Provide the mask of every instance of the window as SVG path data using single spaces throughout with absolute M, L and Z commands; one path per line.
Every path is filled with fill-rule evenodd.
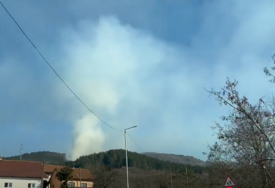
M 4 187 L 6 188 L 7 187 L 12 187 L 12 183 L 6 183 L 8 182 L 4 183 Z
M 75 187 L 75 183 L 73 182 L 68 182 L 70 188 L 71 187 Z
M 87 187 L 87 183 L 81 183 L 80 187 Z
M 35 183 L 28 183 L 28 188 L 35 188 Z

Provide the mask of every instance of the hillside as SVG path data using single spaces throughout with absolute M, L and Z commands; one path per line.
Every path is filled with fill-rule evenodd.
M 180 187 L 183 185 L 178 183 L 176 177 L 175 179 L 175 174 L 171 174 L 169 172 L 165 171 L 161 171 L 151 170 L 149 171 L 141 169 L 130 167 L 129 170 L 129 183 L 131 188 L 152 188 L 167 187 L 169 186 L 171 182 L 170 175 L 172 175 L 174 187 Z M 114 188 L 124 188 L 126 184 L 126 170 L 124 166 L 123 168 L 114 170 L 115 176 L 115 180 L 111 187 Z M 186 179 L 181 178 L 184 183 Z
M 189 188 L 199 188 L 203 187 L 201 182 L 205 182 L 207 175 L 195 174 L 191 172 L 186 176 L 185 174 L 185 170 L 182 172 L 173 173 L 169 171 L 146 170 L 133 167 L 128 168 L 129 178 L 129 183 L 131 188 L 167 188 L 176 187 L 174 188 L 186 187 L 186 183 L 187 177 L 189 182 Z M 103 179 L 99 178 L 94 182 L 96 187 L 104 187 L 104 184 L 110 183 L 110 181 L 114 180 L 108 188 L 126 188 L 126 168 L 124 167 L 117 169 L 108 170 L 108 168 L 104 169 L 100 166 L 98 169 L 92 172 L 95 174 L 97 174 L 96 177 L 106 177 Z
M 101 152 L 79 157 L 76 161 L 66 161 L 66 155 L 61 153 L 45 151 L 29 153 L 22 154 L 22 159 L 28 161 L 38 161 L 50 164 L 65 165 L 78 168 L 78 167 L 85 168 L 88 166 L 94 166 L 98 164 L 103 164 L 111 167 L 116 169 L 120 169 L 125 166 L 125 150 L 121 149 L 116 150 L 110 150 L 105 152 Z M 178 160 L 177 155 L 167 154 L 163 154 L 149 153 L 141 154 L 133 152 L 128 151 L 128 166 L 130 167 L 142 169 L 149 171 L 152 170 L 161 170 L 177 172 L 183 169 L 187 166 L 191 166 L 194 172 L 201 174 L 205 168 L 200 164 L 200 160 L 191 157 L 190 161 L 186 160 L 186 156 L 183 157 L 182 160 Z M 5 157 L 6 160 L 19 160 L 20 156 L 13 156 L 11 157 Z
M 117 150 L 111 150 L 104 152 L 97 153 L 85 156 L 81 156 L 81 157 L 74 161 L 70 161 L 66 162 L 66 165 L 78 168 L 78 167 L 85 168 L 88 166 L 94 166 L 98 164 L 99 163 L 109 166 L 113 168 L 119 169 L 125 166 L 125 150 L 121 149 Z M 166 161 L 164 161 L 141 154 L 134 152 L 128 152 L 128 166 L 142 169 L 147 170 L 170 170 L 174 172 L 177 172 L 185 168 L 190 165 L 178 163 Z M 189 167 L 192 168 L 195 173 L 201 173 L 204 169 L 204 167 L 196 165 Z
M 173 154 L 157 153 L 151 152 L 142 153 L 149 157 L 155 158 L 163 161 L 167 161 L 172 162 L 184 164 L 195 166 L 204 166 L 207 164 L 203 161 L 198 159 L 191 156 L 177 155 Z
M 26 153 L 22 155 L 22 160 L 29 161 L 37 161 L 46 163 L 51 164 L 61 164 L 65 162 L 66 158 L 66 154 L 62 153 L 51 152 L 47 151 L 42 151 L 38 152 Z M 7 160 L 19 160 L 20 158 L 19 154 L 18 156 L 5 157 L 4 159 Z

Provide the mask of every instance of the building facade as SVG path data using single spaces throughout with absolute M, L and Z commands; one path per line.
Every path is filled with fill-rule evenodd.
M 18 161 L 6 160 L 0 159 L 0 188 L 61 188 L 61 183 L 56 177 L 56 172 L 65 166 L 48 165 L 40 162 Z M 81 187 L 92 188 L 93 186 L 93 179 L 92 175 L 89 170 L 85 169 L 77 168 L 73 168 L 73 179 L 67 183 L 73 188 Z
M 43 182 L 47 177 L 43 170 L 43 166 L 42 164 L 38 162 L 16 161 L 9 161 L 1 159 L 0 162 L 0 188 L 43 188 Z
M 41 179 L 31 178 L 21 178 L 17 177 L 17 178 L 4 177 L 0 177 L 0 188 L 39 188 L 43 187 L 43 183 L 42 183 Z
M 77 188 L 81 187 L 92 188 L 93 186 L 93 177 L 89 170 L 87 169 L 77 168 L 73 168 L 73 174 L 72 172 L 73 177 L 74 178 L 67 183 L 73 188 Z M 64 168 L 64 166 L 46 165 L 44 167 L 44 172 L 48 175 L 49 179 L 47 186 L 47 188 L 60 188 L 61 184 L 61 183 L 56 177 L 56 173 L 62 168 Z

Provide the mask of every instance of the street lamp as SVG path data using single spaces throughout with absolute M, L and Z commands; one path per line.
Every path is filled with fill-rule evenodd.
M 128 172 L 128 164 L 127 149 L 127 140 L 126 131 L 133 128 L 136 128 L 138 126 L 134 126 L 124 129 L 124 135 L 125 143 L 125 147 L 126 161 L 126 169 L 127 183 L 127 188 L 129 188 Z

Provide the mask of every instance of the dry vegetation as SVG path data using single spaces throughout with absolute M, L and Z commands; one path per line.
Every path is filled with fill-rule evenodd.
M 150 171 L 132 167 L 130 168 L 129 169 L 129 184 L 131 188 L 162 188 L 181 187 L 185 188 L 187 184 L 189 188 L 194 188 L 200 186 L 200 180 L 199 176 L 192 173 L 188 173 L 188 181 L 190 182 L 185 181 L 187 180 L 186 175 L 183 175 L 172 173 L 169 171 L 164 171 L 150 170 Z M 126 188 L 126 170 L 124 166 L 123 168 L 119 169 L 112 169 L 114 181 L 107 187 L 114 188 Z M 104 187 L 101 182 L 95 182 L 95 188 L 102 187 Z

